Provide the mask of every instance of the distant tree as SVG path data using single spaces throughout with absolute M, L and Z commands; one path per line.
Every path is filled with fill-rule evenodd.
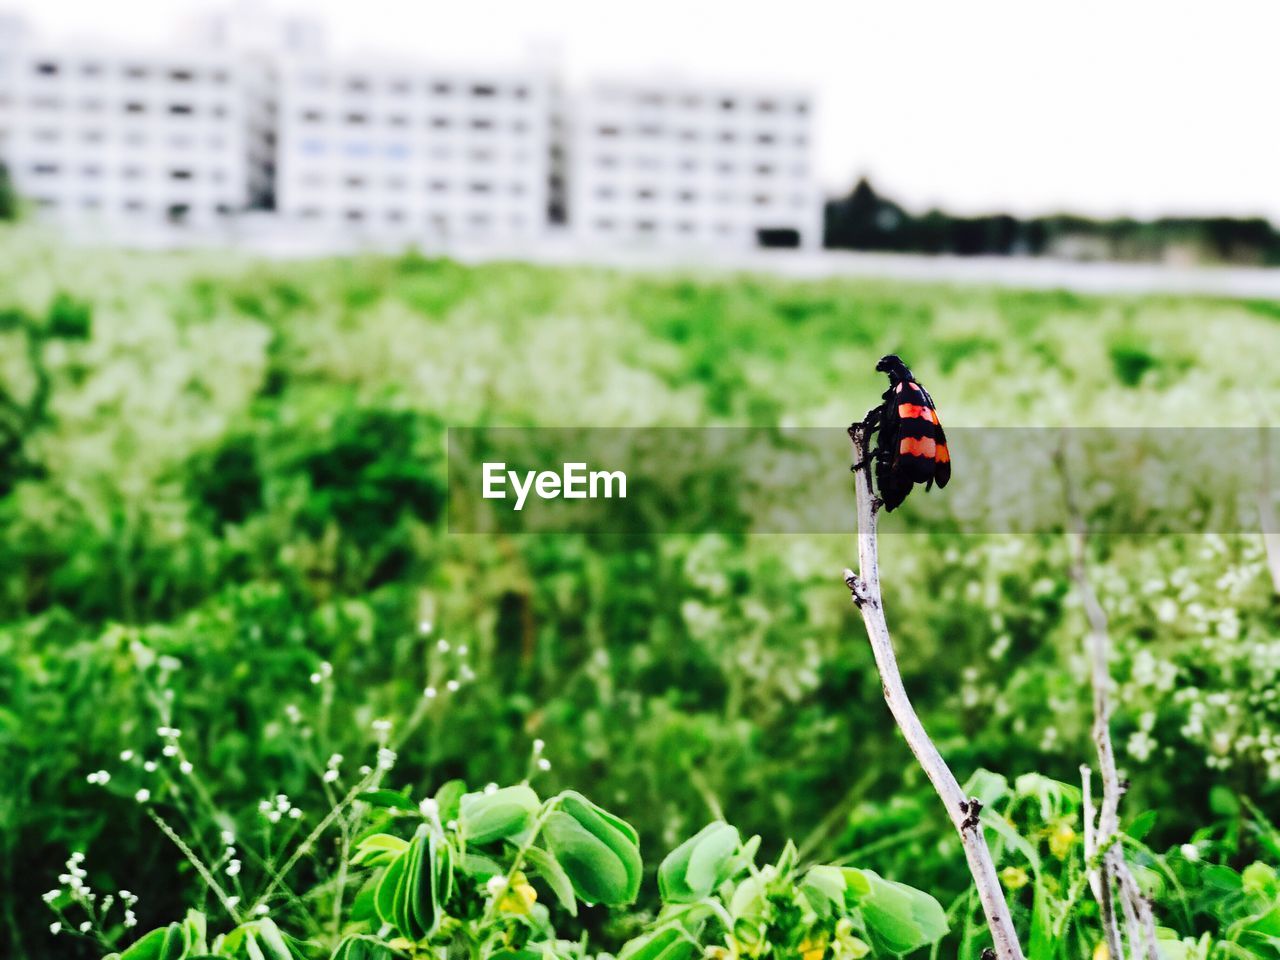
M 0 161 L 0 221 L 11 221 L 17 218 L 18 210 L 17 196 L 13 188 L 12 181 L 6 164 Z

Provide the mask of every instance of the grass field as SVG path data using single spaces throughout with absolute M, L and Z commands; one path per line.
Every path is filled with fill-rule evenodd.
M 836 574 L 854 558 L 847 536 L 455 537 L 444 530 L 446 426 L 845 426 L 885 389 L 875 360 L 899 352 L 929 387 L 948 426 L 1256 426 L 1280 410 L 1280 304 L 1166 297 L 1096 297 L 861 281 L 786 282 L 750 276 L 647 275 L 398 257 L 270 265 L 211 255 L 135 255 L 55 248 L 19 232 L 0 239 L 5 261 L 0 316 L 0 933 L 14 958 L 99 957 L 197 909 L 208 919 L 208 946 L 190 920 L 182 950 L 151 941 L 128 956 L 500 957 L 788 957 L 842 960 L 907 952 L 974 959 L 987 943 L 958 840 L 886 711 L 861 622 Z M 1099 538 L 1090 563 L 1112 626 L 1118 760 L 1131 785 L 1121 810 L 1122 841 L 1156 910 L 1165 957 L 1280 957 L 1280 696 L 1280 608 L 1256 534 Z M 1092 956 L 1103 934 L 1084 876 L 1079 765 L 1094 762 L 1083 621 L 1061 536 L 951 536 L 918 523 L 883 547 L 886 602 L 908 687 L 928 728 L 962 780 L 972 775 L 1002 825 L 988 833 L 1019 930 L 1036 958 Z M 436 893 L 435 920 L 374 902 L 390 853 L 356 853 L 367 836 L 417 833 L 455 854 L 453 894 Z M 599 825 L 563 791 L 578 790 L 635 828 L 645 869 L 638 875 L 627 829 L 600 827 L 586 853 L 574 831 Z M 705 876 L 658 862 L 681 842 L 721 817 L 739 832 L 704 835 Z M 538 797 L 520 793 L 458 795 L 528 780 Z M 760 836 L 753 866 L 741 847 Z

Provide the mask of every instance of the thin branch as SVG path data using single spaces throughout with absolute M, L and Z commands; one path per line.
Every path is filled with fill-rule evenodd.
M 1105 934 L 1111 958 L 1121 960 L 1124 956 L 1114 898 L 1117 886 L 1128 931 L 1129 946 L 1136 950 L 1144 940 L 1148 960 L 1160 960 L 1150 904 L 1142 895 L 1126 861 L 1122 845 L 1113 841 L 1119 832 L 1119 803 L 1127 785 L 1119 779 L 1110 731 L 1111 706 L 1109 696 L 1112 681 L 1109 670 L 1111 644 L 1107 617 L 1087 574 L 1087 530 L 1083 513 L 1076 499 L 1064 448 L 1055 452 L 1055 463 L 1062 481 L 1072 552 L 1070 573 L 1080 595 L 1088 626 L 1088 645 L 1093 703 L 1092 735 L 1098 755 L 1102 794 L 1095 825 L 1086 824 L 1086 834 L 1091 833 L 1095 849 L 1110 845 L 1101 861 L 1099 878 L 1089 878 L 1102 912 Z M 1087 767 L 1081 767 L 1086 789 L 1092 776 Z M 1091 805 L 1084 814 L 1092 818 Z
M 1260 449 L 1261 461 L 1260 482 L 1258 495 L 1259 515 L 1265 553 L 1275 593 L 1280 596 L 1280 529 L 1275 512 L 1271 470 L 1270 439 L 1270 428 L 1264 424 L 1260 428 Z
M 862 615 L 882 684 L 885 701 L 911 750 L 932 783 L 959 834 L 999 960 L 1023 960 L 1024 956 L 980 821 L 981 803 L 975 798 L 965 798 L 956 779 L 925 730 L 909 700 L 903 684 L 883 609 L 878 563 L 877 513 L 880 502 L 871 492 L 868 433 L 865 423 L 857 423 L 848 428 L 854 451 L 858 533 L 859 574 L 846 569 L 844 579 Z

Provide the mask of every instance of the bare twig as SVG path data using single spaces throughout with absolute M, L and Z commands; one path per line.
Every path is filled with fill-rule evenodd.
M 1270 428 L 1264 424 L 1260 428 L 1260 446 L 1261 466 L 1258 499 L 1260 524 L 1263 536 L 1264 549 L 1275 593 L 1280 594 L 1280 526 L 1277 522 L 1274 504 L 1274 494 L 1272 484 L 1270 446 Z
M 1150 902 L 1142 895 L 1126 861 L 1122 845 L 1114 842 L 1119 830 L 1118 805 L 1127 785 L 1119 779 L 1110 732 L 1110 640 L 1107 617 L 1089 580 L 1086 565 L 1087 530 L 1082 511 L 1077 503 L 1063 448 L 1054 455 L 1062 481 L 1072 547 L 1071 576 L 1079 592 L 1089 629 L 1088 645 L 1093 703 L 1092 735 L 1098 755 L 1102 794 L 1095 824 L 1089 790 L 1092 774 L 1087 766 L 1081 767 L 1084 796 L 1086 855 L 1091 859 L 1098 849 L 1106 848 L 1098 869 L 1091 870 L 1090 883 L 1102 913 L 1105 936 L 1111 960 L 1123 960 L 1124 954 L 1114 895 L 1118 886 L 1121 911 L 1125 918 L 1130 948 L 1137 950 L 1144 940 L 1148 960 L 1160 960 Z
M 867 428 L 863 422 L 849 427 L 855 459 L 855 485 L 857 506 L 859 574 L 845 569 L 844 580 L 861 612 L 881 679 L 885 701 L 911 750 L 929 778 L 959 834 L 999 960 L 1023 960 L 1023 954 L 980 822 L 981 803 L 975 798 L 966 798 L 953 774 L 925 730 L 909 700 L 903 684 L 883 609 L 878 566 L 877 513 L 880 502 L 871 492 Z

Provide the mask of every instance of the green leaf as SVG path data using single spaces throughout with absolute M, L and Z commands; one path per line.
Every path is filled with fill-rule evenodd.
M 927 893 L 897 882 L 884 879 L 872 871 L 853 868 L 843 868 L 847 884 L 854 896 L 875 946 L 882 952 L 905 954 L 940 940 L 949 930 L 945 913 L 939 902 Z
M 391 950 L 377 940 L 361 936 L 352 936 L 343 940 L 332 953 L 330 960 L 393 960 L 394 955 Z
M 549 849 L 560 863 L 578 896 L 585 902 L 618 905 L 632 902 L 636 896 L 638 880 L 633 884 L 627 866 L 612 848 L 571 815 L 562 811 L 554 811 L 547 819 L 543 828 L 543 835 Z
M 714 821 L 682 843 L 663 860 L 658 871 L 659 890 L 663 900 L 672 903 L 689 903 L 706 897 L 729 876 L 740 841 L 737 829 L 721 821 Z
M 613 854 L 613 859 L 621 866 L 625 880 L 621 886 L 609 884 L 609 893 L 612 899 L 597 899 L 592 901 L 616 905 L 633 902 L 638 894 L 642 871 L 638 835 L 631 825 L 593 803 L 579 793 L 567 791 L 556 798 L 557 811 L 548 819 L 557 821 L 560 835 L 567 838 L 574 835 L 564 824 L 565 817 L 575 822 L 601 845 Z M 548 843 L 572 879 L 580 894 L 582 889 L 574 875 L 574 866 L 553 844 Z M 602 877 L 612 870 L 606 858 L 592 858 L 600 867 Z M 579 839 L 570 854 L 590 848 L 582 845 Z M 589 866 L 590 860 L 576 866 Z
M 841 868 L 833 866 L 819 865 L 808 869 L 800 888 L 814 911 L 824 916 L 842 913 L 846 900 L 847 883 Z
M 1157 812 L 1153 809 L 1147 809 L 1134 818 L 1125 832 L 1134 839 L 1142 840 L 1154 825 L 1157 818 Z
M 406 812 L 415 810 L 416 806 L 410 797 L 401 792 L 385 789 L 367 791 L 359 794 L 358 799 L 375 807 L 404 811 Z
M 527 829 L 540 805 L 540 800 L 532 789 L 524 784 L 500 789 L 490 793 L 478 792 L 462 795 L 459 805 L 459 822 L 467 842 L 473 844 L 486 844 L 513 836 Z
M 379 833 L 369 836 L 357 843 L 356 852 L 351 861 L 352 865 L 361 865 L 376 866 L 388 863 L 408 847 L 408 842 L 392 835 Z
M 120 955 L 120 960 L 160 960 L 168 934 L 169 927 L 161 927 L 153 930 L 144 935 L 136 941 Z
M 396 896 L 396 888 L 404 872 L 408 855 L 407 852 L 400 855 L 388 865 L 375 891 L 374 898 L 375 909 L 382 922 L 397 927 L 395 912 Z
M 984 806 L 989 808 L 1007 795 L 1009 786 L 1007 778 L 998 773 L 980 768 L 969 778 L 962 790 L 967 798 L 977 796 Z
M 548 885 L 562 906 L 573 916 L 577 916 L 577 903 L 572 882 L 562 866 L 552 853 L 539 847 L 530 847 L 526 850 L 525 859 Z
M 633 939 L 625 945 L 619 955 L 619 960 L 688 960 L 695 950 L 695 946 L 678 925 L 672 925 Z
M 434 797 L 438 809 L 439 817 L 442 823 L 459 819 L 460 815 L 460 804 L 462 797 L 467 793 L 465 782 L 459 779 L 454 779 L 445 782 L 437 791 Z

